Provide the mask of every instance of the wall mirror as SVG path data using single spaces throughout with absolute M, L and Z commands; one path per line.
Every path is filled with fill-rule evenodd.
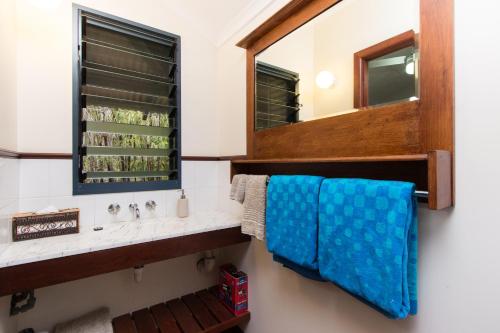
M 419 56 L 417 38 L 419 31 L 419 0 L 343 0 L 268 47 L 255 56 L 255 94 L 254 113 L 255 131 L 259 130 L 355 112 L 367 107 L 419 99 L 419 71 L 418 62 Z

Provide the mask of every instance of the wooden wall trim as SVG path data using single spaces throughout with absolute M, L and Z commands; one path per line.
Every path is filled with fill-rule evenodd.
M 212 231 L 184 236 L 104 250 L 13 266 L 0 269 L 0 296 L 10 295 L 16 292 L 39 288 L 115 271 L 152 263 L 199 252 L 250 241 L 250 237 L 242 234 L 240 226 L 226 229 Z
M 19 158 L 22 159 L 72 159 L 72 154 L 64 153 L 19 153 Z
M 19 158 L 19 154 L 16 152 L 9 150 L 4 149 L 0 149 L 0 158 Z
M 182 156 L 182 160 L 185 161 L 228 161 L 240 159 L 245 159 L 247 155 L 233 155 L 229 156 Z
M 72 159 L 72 154 L 64 153 L 23 153 L 11 151 L 10 150 L 0 149 L 0 157 L 8 158 L 27 159 Z M 182 161 L 229 161 L 237 159 L 245 159 L 247 155 L 230 155 L 228 156 L 182 156 Z

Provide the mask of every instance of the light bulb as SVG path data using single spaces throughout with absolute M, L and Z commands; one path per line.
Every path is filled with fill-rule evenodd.
M 333 86 L 335 82 L 335 78 L 333 74 L 330 72 L 325 70 L 318 73 L 316 77 L 316 83 L 319 88 L 323 89 L 327 89 Z
M 409 75 L 414 75 L 415 73 L 415 64 L 412 60 L 412 62 L 407 63 L 405 68 L 405 72 Z

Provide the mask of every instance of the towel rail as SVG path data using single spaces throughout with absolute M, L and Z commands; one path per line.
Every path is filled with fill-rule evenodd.
M 415 190 L 414 194 L 412 195 L 418 198 L 424 198 L 428 199 L 429 195 L 429 193 L 430 192 L 426 191 Z M 266 182 L 266 185 L 268 185 L 270 181 L 270 178 L 268 178 Z
M 429 196 L 429 192 L 427 191 L 420 191 L 416 190 L 414 193 L 414 196 L 420 198 L 428 198 Z

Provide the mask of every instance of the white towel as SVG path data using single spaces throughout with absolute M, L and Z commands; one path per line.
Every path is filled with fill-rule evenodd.
M 65 323 L 57 324 L 54 333 L 113 333 L 113 330 L 110 316 L 109 309 L 105 308 L 102 308 L 86 314 L 80 317 Z
M 244 174 L 238 174 L 234 176 L 233 177 L 231 187 L 230 195 L 230 199 L 238 201 L 239 203 L 243 203 L 244 201 L 245 195 L 245 191 L 247 178 L 248 176 Z
M 264 175 L 248 175 L 246 181 L 244 207 L 242 226 L 242 233 L 254 236 L 260 240 L 265 240 L 265 219 L 266 197 L 268 176 Z

